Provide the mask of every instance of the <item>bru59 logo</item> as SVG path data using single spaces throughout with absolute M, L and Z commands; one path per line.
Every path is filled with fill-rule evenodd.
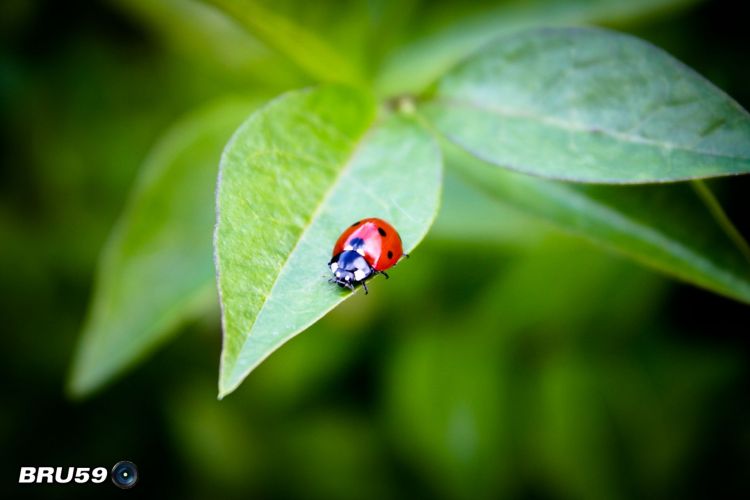
M 84 484 L 89 483 L 100 484 L 106 481 L 109 474 L 106 467 L 49 467 L 21 466 L 19 477 L 19 484 Z M 138 482 L 138 470 L 134 463 L 127 461 L 120 461 L 111 468 L 111 482 L 120 489 L 130 489 Z

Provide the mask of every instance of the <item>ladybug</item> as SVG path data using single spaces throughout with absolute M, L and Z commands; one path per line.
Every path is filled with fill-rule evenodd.
M 389 277 L 385 271 L 395 265 L 402 256 L 409 256 L 403 253 L 401 237 L 392 225 L 380 218 L 367 218 L 356 222 L 344 231 L 335 243 L 330 261 L 328 265 L 334 276 L 328 281 L 337 284 L 343 288 L 353 289 L 361 283 L 367 295 L 368 290 L 365 282 L 378 274 Z

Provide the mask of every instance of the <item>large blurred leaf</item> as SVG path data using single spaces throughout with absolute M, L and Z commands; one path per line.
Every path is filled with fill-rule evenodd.
M 565 25 L 593 23 L 619 23 L 661 12 L 690 3 L 695 0 L 526 0 L 457 2 L 429 0 L 411 16 L 415 21 L 410 27 L 409 37 L 384 62 L 377 77 L 377 86 L 381 94 L 390 95 L 407 92 L 416 93 L 421 91 L 456 63 L 493 39 L 512 30 L 536 26 Z M 406 8 L 407 13 L 416 9 Z
M 181 322 L 200 314 L 216 304 L 212 264 L 211 235 L 214 222 L 212 198 L 221 150 L 235 128 L 256 107 L 256 101 L 230 97 L 212 104 L 190 116 L 172 128 L 155 147 L 148 158 L 126 209 L 112 233 L 102 254 L 89 313 L 73 364 L 69 387 L 74 395 L 83 395 L 94 390 L 139 360 L 174 333 Z
M 220 8 L 235 19 L 252 34 L 295 64 L 318 82 L 359 83 L 364 79 L 363 70 L 352 57 L 348 57 L 339 49 L 346 46 L 330 43 L 324 31 L 315 29 L 307 23 L 277 10 L 280 5 L 268 5 L 264 2 L 255 0 L 205 0 Z M 328 14 L 342 14 L 333 4 L 328 6 Z M 298 10 L 305 10 L 305 3 L 293 2 L 290 5 Z M 354 22 L 363 19 L 361 15 L 346 17 Z M 332 23 L 328 29 L 336 29 Z M 306 5 L 315 6 L 314 2 Z
M 478 186 L 495 196 L 497 200 L 517 207 L 526 213 L 538 216 L 562 228 L 622 253 L 640 262 L 683 280 L 750 304 L 750 263 L 709 212 L 691 184 L 686 183 L 652 186 L 606 186 L 575 184 L 546 180 L 491 167 L 453 146 L 445 144 L 446 163 L 460 171 Z
M 430 238 L 439 240 L 445 243 L 453 242 L 460 245 L 470 242 L 474 245 L 489 244 L 523 248 L 533 244 L 538 244 L 541 238 L 550 232 L 548 226 L 504 204 L 499 204 L 493 197 L 465 180 L 457 173 L 445 171 L 440 210 L 430 233 Z
M 545 29 L 529 31 L 506 37 L 485 48 L 441 79 L 433 97 L 425 104 L 424 113 L 449 139 L 483 160 L 507 168 L 545 177 L 589 182 L 624 183 L 670 181 L 750 172 L 750 115 L 728 96 L 698 75 L 657 48 L 629 36 L 593 29 Z
M 412 117 L 395 114 L 376 122 L 374 101 L 344 87 L 322 87 L 315 90 L 290 93 L 255 114 L 238 131 L 223 155 L 217 203 L 218 221 L 215 243 L 219 287 L 223 309 L 224 343 L 219 387 L 221 397 L 232 391 L 252 369 L 279 346 L 310 325 L 351 294 L 327 282 L 327 263 L 335 240 L 341 231 L 362 217 L 378 216 L 390 221 L 400 232 L 407 252 L 416 246 L 431 224 L 437 208 L 441 174 L 440 152 L 430 136 Z
M 298 86 L 302 80 L 300 72 L 290 64 L 278 58 L 275 53 L 251 35 L 233 19 L 214 7 L 200 0 L 161 0 L 157 2 L 150 0 L 109 0 L 156 34 L 160 41 L 193 63 L 200 62 L 204 67 L 203 72 L 210 71 L 215 79 L 233 75 L 245 79 L 249 76 L 255 81 L 279 85 Z

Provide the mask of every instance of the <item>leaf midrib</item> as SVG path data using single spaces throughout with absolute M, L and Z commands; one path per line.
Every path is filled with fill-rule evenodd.
M 370 134 L 375 127 L 375 119 L 373 119 L 360 136 L 353 142 L 354 146 L 350 154 L 344 163 L 342 168 L 334 179 L 330 187 L 324 194 L 310 217 L 302 228 L 300 235 L 291 251 L 287 255 L 279 269 L 273 282 L 269 288 L 269 292 L 265 295 L 256 315 L 241 346 L 237 356 L 233 359 L 231 372 L 233 380 L 237 379 L 242 380 L 244 376 L 235 377 L 239 356 L 245 349 L 252 336 L 251 334 L 256 324 L 278 284 L 279 280 L 283 274 L 289 263 L 290 258 L 297 250 L 300 244 L 305 238 L 312 224 L 318 217 L 332 195 L 336 190 L 342 179 L 350 169 L 353 162 L 365 141 L 366 137 Z M 239 384 L 233 382 L 231 386 L 223 390 L 222 393 L 228 393 Z M 244 374 L 249 373 L 258 363 L 250 366 L 245 370 Z
M 652 146 L 668 152 L 673 150 L 725 159 L 750 161 L 750 157 L 742 156 L 732 156 L 688 147 L 669 142 L 662 142 L 647 138 L 624 133 L 605 128 L 592 128 L 562 119 L 548 117 L 518 110 L 514 110 L 497 106 L 478 103 L 470 100 L 440 97 L 427 103 L 443 104 L 448 107 L 463 107 L 472 108 L 481 112 L 488 112 L 503 117 L 526 119 L 566 131 L 579 132 L 589 134 L 601 134 L 617 140 L 633 144 Z

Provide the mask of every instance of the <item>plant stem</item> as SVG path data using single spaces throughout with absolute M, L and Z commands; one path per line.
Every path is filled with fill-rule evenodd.
M 749 263 L 750 261 L 750 246 L 743 236 L 732 222 L 718 200 L 703 180 L 694 180 L 691 184 L 713 217 L 725 233 L 735 245 Z

